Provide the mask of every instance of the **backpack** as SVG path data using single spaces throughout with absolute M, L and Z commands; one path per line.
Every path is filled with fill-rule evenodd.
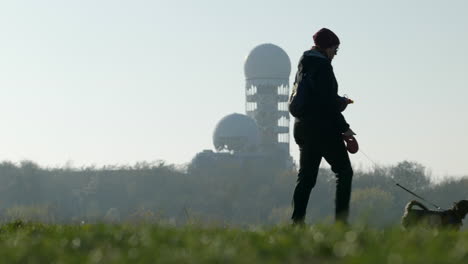
M 289 99 L 289 103 L 288 107 L 290 114 L 296 118 L 300 118 L 304 116 L 306 112 L 306 91 L 311 87 L 306 87 L 312 83 L 311 81 L 310 73 L 306 72 L 302 73 L 302 71 L 298 71 L 296 77 L 296 81 L 293 86 L 291 95 Z
M 296 118 L 300 118 L 305 116 L 306 112 L 307 104 L 307 97 L 311 96 L 306 94 L 310 93 L 313 90 L 314 82 L 318 75 L 318 71 L 316 69 L 313 73 L 309 70 L 306 70 L 303 68 L 302 61 L 305 56 L 317 57 L 328 60 L 324 55 L 319 52 L 315 50 L 310 50 L 303 53 L 305 54 L 301 57 L 300 62 L 296 76 L 295 81 L 289 101 L 288 109 L 292 116 Z

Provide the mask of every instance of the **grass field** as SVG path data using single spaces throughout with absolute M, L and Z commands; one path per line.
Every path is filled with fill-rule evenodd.
M 50 225 L 16 222 L 3 225 L 0 229 L 0 263 L 7 263 L 228 263 L 387 263 L 391 264 L 408 263 L 468 263 L 468 232 L 439 231 L 423 229 L 404 231 L 399 228 L 377 229 L 357 226 L 347 227 L 331 225 L 319 225 L 300 228 L 287 226 L 242 229 L 234 228 L 189 226 L 179 227 L 147 224 L 139 225 L 114 225 L 106 224 L 84 225 Z

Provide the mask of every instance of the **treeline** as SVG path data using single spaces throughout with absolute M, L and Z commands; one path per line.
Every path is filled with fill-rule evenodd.
M 254 162 L 235 166 L 227 164 L 195 169 L 180 169 L 162 162 L 146 163 L 138 163 L 132 166 L 117 166 L 77 168 L 42 168 L 31 161 L 24 161 L 18 164 L 7 162 L 0 163 L 0 220 L 7 221 L 18 219 L 47 222 L 66 223 L 105 221 L 120 222 L 158 221 L 179 224 L 194 222 L 227 225 L 240 225 L 275 224 L 289 221 L 291 210 L 291 199 L 295 184 L 296 170 L 285 171 L 273 166 L 260 166 Z M 424 166 L 415 162 L 403 161 L 393 166 L 381 167 L 368 171 L 355 171 L 352 198 L 352 221 L 365 221 L 371 224 L 380 226 L 398 223 L 403 213 L 405 204 L 414 198 L 395 185 L 394 180 L 444 208 L 450 207 L 453 202 L 467 198 L 468 178 L 451 179 L 436 183 L 431 182 Z M 313 222 L 331 220 L 334 210 L 335 177 L 329 169 L 321 169 L 316 186 L 312 192 L 309 204 L 307 222 Z

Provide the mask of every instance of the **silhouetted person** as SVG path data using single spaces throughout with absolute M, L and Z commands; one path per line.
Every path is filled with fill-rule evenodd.
M 299 170 L 297 182 L 293 197 L 294 208 L 292 219 L 295 224 L 303 224 L 310 193 L 315 184 L 322 157 L 331 165 L 331 169 L 336 175 L 335 219 L 346 223 L 348 216 L 353 172 L 347 150 L 342 137 L 355 135 L 341 113 L 344 109 L 343 98 L 337 95 L 338 86 L 331 63 L 338 50 L 340 42 L 338 37 L 329 29 L 323 28 L 316 33 L 313 37 L 315 45 L 311 50 L 305 51 L 299 62 L 295 84 L 299 82 L 306 72 L 311 80 L 305 87 L 305 108 L 304 115 L 294 121 L 294 138 L 299 147 L 300 153 Z

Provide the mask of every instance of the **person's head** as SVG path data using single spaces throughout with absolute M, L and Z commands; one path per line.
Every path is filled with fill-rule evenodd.
M 324 53 L 331 61 L 337 53 L 340 43 L 340 41 L 336 34 L 334 33 L 330 30 L 326 28 L 322 28 L 316 33 L 315 33 L 313 37 L 314 41 L 316 47 Z

